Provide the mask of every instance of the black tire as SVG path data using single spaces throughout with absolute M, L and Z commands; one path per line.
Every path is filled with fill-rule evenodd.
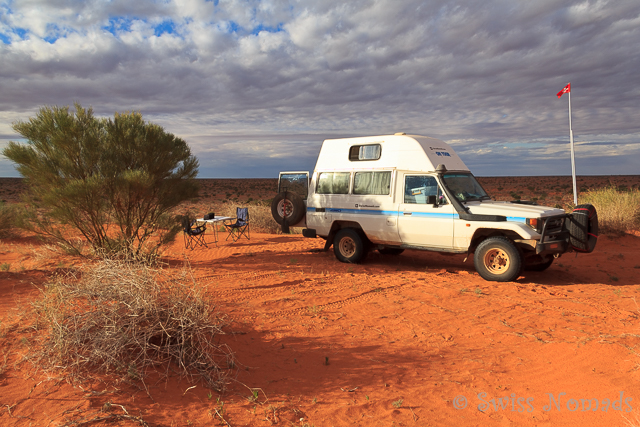
M 570 243 L 575 251 L 587 253 L 591 253 L 594 249 L 596 245 L 598 236 L 598 219 L 597 212 L 594 206 L 590 204 L 583 204 L 576 207 L 573 211 L 569 220 Z
M 546 259 L 539 256 L 536 256 L 526 261 L 525 266 L 525 271 L 543 271 L 547 269 L 551 266 L 554 261 L 555 257 L 549 257 Z
M 286 192 L 286 198 L 284 192 L 277 195 L 273 200 L 271 206 L 272 217 L 278 224 L 282 225 L 286 216 L 287 222 L 289 226 L 293 226 L 302 220 L 306 214 L 304 202 L 300 196 L 291 192 Z
M 357 230 L 350 228 L 346 228 L 338 231 L 335 236 L 333 244 L 334 254 L 339 261 L 347 263 L 359 263 L 366 257 L 367 253 L 365 241 Z
M 512 241 L 504 237 L 490 237 L 485 240 L 476 248 L 474 256 L 474 262 L 475 268 L 481 277 L 488 281 L 507 282 L 516 280 L 522 272 L 524 267 L 523 260 L 521 253 Z
M 383 248 L 378 249 L 378 253 L 385 255 L 391 255 L 396 256 L 402 254 L 405 250 L 401 248 L 397 248 L 385 247 Z

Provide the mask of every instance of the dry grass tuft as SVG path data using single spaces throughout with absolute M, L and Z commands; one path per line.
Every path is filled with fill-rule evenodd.
M 209 388 L 222 390 L 234 364 L 234 356 L 228 347 L 215 341 L 216 334 L 223 334 L 224 318 L 215 312 L 211 301 L 206 298 L 206 290 L 191 279 L 186 270 L 179 277 L 159 282 L 159 277 L 168 273 L 142 264 L 107 259 L 82 271 L 59 277 L 47 285 L 41 298 L 34 303 L 38 329 L 44 329 L 37 360 L 46 368 L 62 368 L 73 375 L 82 377 L 84 373 L 95 371 L 119 376 L 124 379 L 143 382 L 150 368 L 163 367 L 167 375 L 172 366 L 177 366 L 179 373 L 193 381 L 195 376 L 203 380 Z
M 622 191 L 612 187 L 589 191 L 580 198 L 580 203 L 589 203 L 595 206 L 598 214 L 599 227 L 602 232 L 614 233 L 621 234 L 633 230 L 640 230 L 640 191 L 636 190 Z
M 0 378 L 6 371 L 8 366 L 9 350 L 4 350 L 1 357 L 0 358 Z

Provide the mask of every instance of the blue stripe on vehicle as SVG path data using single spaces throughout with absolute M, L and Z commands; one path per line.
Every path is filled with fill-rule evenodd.
M 359 209 L 335 208 L 325 208 L 325 212 L 332 213 L 354 214 L 371 215 L 377 215 L 398 216 L 398 211 Z M 459 215 L 456 213 L 421 212 L 411 211 L 411 215 L 404 216 L 437 218 L 448 219 L 459 219 Z M 526 217 L 506 217 L 507 221 L 515 222 L 526 223 Z M 315 212 L 318 210 L 314 207 L 307 207 L 307 212 Z M 404 211 L 399 213 L 402 215 Z
M 414 212 L 410 212 L 412 213 L 411 217 L 425 217 L 434 218 L 455 219 L 459 219 L 459 215 L 456 213 L 440 213 Z
M 508 215 L 507 220 L 508 221 L 517 222 L 521 222 L 526 223 L 526 218 L 524 217 L 509 217 Z
M 398 211 L 378 210 L 349 209 L 346 208 L 326 208 L 324 212 L 331 213 L 353 214 L 364 215 L 375 215 L 398 216 Z M 413 217 L 426 217 L 435 218 L 458 219 L 459 215 L 455 213 L 441 213 L 435 212 L 431 213 L 427 212 L 411 212 Z M 316 208 L 308 207 L 307 212 L 316 212 Z M 409 218 L 409 215 L 405 216 Z
M 327 208 L 325 212 L 336 213 L 354 214 L 375 215 L 396 215 L 399 213 L 396 211 L 374 210 L 353 209 L 331 208 Z

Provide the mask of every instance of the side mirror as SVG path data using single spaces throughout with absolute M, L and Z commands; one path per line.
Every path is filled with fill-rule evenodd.
M 433 207 L 437 206 L 437 196 L 435 195 L 430 195 L 428 196 L 427 197 L 427 204 L 431 204 L 435 206 Z

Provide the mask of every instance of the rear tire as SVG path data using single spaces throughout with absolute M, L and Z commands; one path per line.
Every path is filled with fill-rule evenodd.
M 287 221 L 287 225 L 292 226 L 303 220 L 305 213 L 305 207 L 303 199 L 295 193 L 287 192 L 285 198 L 285 193 L 283 192 L 277 195 L 272 201 L 271 208 L 272 216 L 277 223 L 282 225 L 286 217 Z
M 488 281 L 507 282 L 516 280 L 520 275 L 524 266 L 521 253 L 512 241 L 504 237 L 490 237 L 483 241 L 477 248 L 474 255 L 474 261 L 475 269 L 481 277 Z
M 347 263 L 360 263 L 365 258 L 367 253 L 364 240 L 357 230 L 350 228 L 346 228 L 338 231 L 335 236 L 333 244 L 334 254 L 339 261 Z
M 598 219 L 597 212 L 594 206 L 590 204 L 583 204 L 576 207 L 572 213 L 569 222 L 570 242 L 574 250 L 579 252 L 590 253 L 593 251 L 596 245 L 598 236 Z

